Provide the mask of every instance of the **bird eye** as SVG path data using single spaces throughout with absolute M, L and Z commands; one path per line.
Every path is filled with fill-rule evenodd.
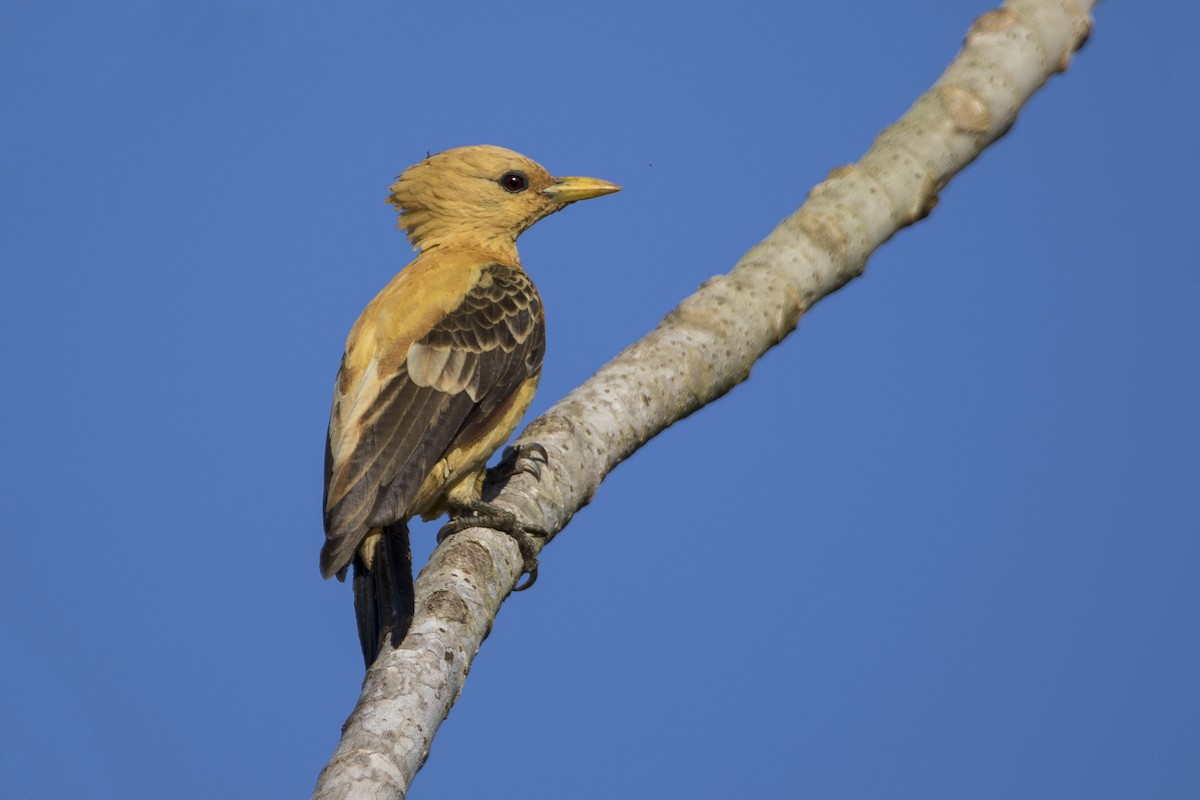
M 528 186 L 528 181 L 525 175 L 519 172 L 506 172 L 499 180 L 499 185 L 507 191 L 513 193 L 517 193 L 525 190 Z

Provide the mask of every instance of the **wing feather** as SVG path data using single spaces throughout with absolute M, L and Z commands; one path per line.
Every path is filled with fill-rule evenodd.
M 460 304 L 409 347 L 396 367 L 381 375 L 381 365 L 397 358 L 385 351 L 378 353 L 353 387 L 339 376 L 327 447 L 325 524 L 327 541 L 322 553 L 322 570 L 327 576 L 344 569 L 367 530 L 412 517 L 418 489 L 439 460 L 466 439 L 486 430 L 523 382 L 539 373 L 545 345 L 540 299 L 531 281 L 521 270 L 495 263 L 486 266 Z

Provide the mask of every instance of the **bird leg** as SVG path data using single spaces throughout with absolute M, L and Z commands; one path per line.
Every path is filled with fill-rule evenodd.
M 520 521 L 515 514 L 486 501 L 480 499 L 451 506 L 451 518 L 438 532 L 436 541 L 440 544 L 449 536 L 467 529 L 478 527 L 487 528 L 504 533 L 516 541 L 523 560 L 523 574 L 528 576 L 527 580 L 515 587 L 513 591 L 524 591 L 535 583 L 538 573 L 538 561 L 535 555 L 533 537 L 545 537 L 549 535 L 544 529 Z

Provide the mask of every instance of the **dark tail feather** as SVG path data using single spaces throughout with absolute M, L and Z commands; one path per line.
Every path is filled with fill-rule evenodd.
M 365 663 L 368 668 L 383 650 L 389 639 L 393 648 L 399 646 L 412 622 L 414 610 L 414 597 L 412 563 L 407 524 L 402 521 L 384 529 L 374 542 L 369 569 L 361 555 L 356 553 L 354 560 L 353 589 L 359 636 Z

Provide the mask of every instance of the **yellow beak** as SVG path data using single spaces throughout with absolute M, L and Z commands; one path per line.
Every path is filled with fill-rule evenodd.
M 597 197 L 620 191 L 621 187 L 603 180 L 587 177 L 560 177 L 542 192 L 556 202 L 564 204 Z

